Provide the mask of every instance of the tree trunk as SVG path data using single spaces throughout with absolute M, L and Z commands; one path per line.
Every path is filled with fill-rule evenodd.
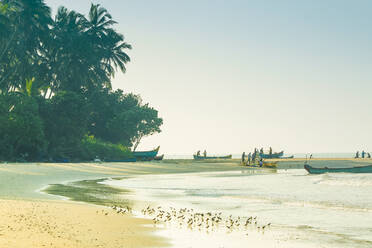
M 133 148 L 133 152 L 136 151 L 137 148 L 143 136 L 140 136 L 136 141 L 134 147 Z

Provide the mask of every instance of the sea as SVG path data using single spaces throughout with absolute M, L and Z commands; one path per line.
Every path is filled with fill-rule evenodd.
M 355 157 L 355 153 L 346 152 L 342 153 L 340 152 L 336 152 L 338 153 L 284 153 L 284 157 L 294 156 L 294 158 L 305 158 L 310 156 L 310 154 L 311 154 L 313 158 L 353 158 Z M 193 156 L 189 154 L 166 154 L 164 158 L 167 159 L 193 159 Z M 242 154 L 240 153 L 232 153 L 232 158 L 241 158 Z M 228 154 L 226 154 L 210 154 L 210 156 L 224 156 Z
M 168 238 L 171 247 L 273 247 L 338 247 L 363 248 L 372 247 L 372 174 L 356 174 L 338 173 L 332 174 L 310 175 L 303 169 L 263 170 L 251 170 L 155 175 L 144 175 L 118 180 L 108 180 L 103 183 L 116 187 L 128 189 L 133 193 L 126 196 L 138 203 L 135 208 L 137 215 L 141 217 L 145 217 L 140 211 L 146 207 L 168 209 L 186 209 L 201 213 L 220 213 L 225 222 L 229 219 L 238 220 L 243 224 L 249 217 L 256 218 L 256 223 L 244 228 L 236 226 L 236 231 L 227 230 L 223 223 L 219 228 L 211 230 L 204 227 L 196 229 L 187 228 L 178 223 L 160 224 L 157 235 Z

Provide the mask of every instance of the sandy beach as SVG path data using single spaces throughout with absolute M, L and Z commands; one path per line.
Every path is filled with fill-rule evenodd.
M 240 165 L 238 159 L 227 161 L 196 162 L 189 160 L 167 160 L 160 162 L 136 163 L 101 163 L 56 164 L 34 163 L 0 164 L 0 247 L 168 247 L 198 247 L 214 239 L 213 247 L 238 247 L 242 239 L 258 247 L 316 247 L 322 241 L 332 243 L 327 247 L 348 247 L 358 239 L 349 236 L 339 245 L 337 229 L 333 235 L 324 236 L 323 229 L 313 227 L 312 234 L 313 239 L 302 241 L 307 234 L 296 216 L 286 222 L 281 223 L 279 208 L 272 213 L 266 212 L 274 207 L 283 205 L 285 210 L 295 211 L 294 207 L 310 206 L 316 210 L 323 209 L 349 211 L 356 209 L 369 216 L 369 204 L 360 210 L 357 206 L 358 202 L 352 202 L 351 206 L 337 205 L 338 198 L 323 206 L 322 201 L 306 203 L 306 198 L 300 199 L 295 195 L 276 200 L 272 193 L 279 192 L 282 185 L 292 188 L 307 182 L 308 191 L 312 197 L 313 182 L 319 181 L 328 185 L 349 184 L 355 179 L 324 178 L 304 177 L 307 173 L 303 169 L 303 159 L 283 160 L 279 161 L 277 170 L 248 168 Z M 175 206 L 179 209 L 196 207 L 204 214 L 211 210 L 221 210 L 225 221 L 232 220 L 238 225 L 243 225 L 248 214 L 258 216 L 256 225 L 247 228 L 235 227 L 237 231 L 227 236 L 226 227 L 210 233 L 207 228 L 211 223 L 206 222 L 192 231 L 180 228 L 186 222 L 164 225 L 160 220 L 155 227 L 152 214 L 148 216 L 137 214 L 147 205 L 154 207 Z M 328 164 L 340 166 L 369 163 L 371 160 L 327 159 L 318 159 L 313 161 L 316 165 Z M 241 188 L 241 182 L 251 182 L 256 189 L 259 184 L 262 188 L 257 190 L 266 196 L 245 195 L 251 188 Z M 119 213 L 111 207 L 114 205 L 134 209 L 133 213 Z M 357 247 L 365 247 L 368 242 L 368 233 L 360 239 Z M 263 185 L 268 184 L 278 188 L 274 192 Z M 367 185 L 369 181 L 363 179 L 358 185 Z M 235 186 L 237 191 L 231 197 L 230 192 Z M 181 192 L 193 192 L 190 196 Z M 259 230 L 266 227 L 265 233 Z M 243 206 L 248 208 L 248 213 L 244 210 Z M 284 187 L 282 192 L 289 192 Z M 272 198 L 273 205 L 268 205 Z M 266 226 L 273 222 L 273 227 Z M 231 214 L 236 217 L 227 217 Z M 175 246 L 173 241 L 180 245 Z M 288 226 L 283 228 L 283 223 Z M 230 245 L 225 245 L 228 240 Z
M 119 247 L 166 247 L 168 244 L 167 240 L 154 234 L 154 228 L 150 220 L 142 218 L 135 218 L 130 214 L 119 214 L 110 207 L 114 204 L 131 205 L 124 199 L 108 199 L 111 194 L 115 196 L 126 192 L 107 187 L 107 192 L 102 186 L 97 192 L 95 184 L 89 183 L 83 186 L 64 188 L 64 192 L 58 191 L 59 195 L 46 194 L 43 190 L 50 184 L 64 185 L 62 183 L 86 180 L 98 181 L 102 178 L 123 177 L 153 173 L 171 173 L 199 171 L 208 171 L 204 163 L 191 168 L 176 163 L 152 163 L 125 163 L 121 164 L 115 163 L 99 164 L 91 163 L 69 164 L 23 163 L 6 163 L 0 164 L 0 247 L 106 247 L 110 248 Z M 221 170 L 240 169 L 237 165 L 218 164 L 214 169 Z M 65 201 L 69 198 L 77 201 Z M 82 202 L 94 203 L 87 204 Z
M 80 247 L 84 248 L 93 247 L 160 247 L 166 245 L 165 241 L 160 238 L 151 235 L 154 228 L 144 227 L 144 223 L 149 225 L 150 221 L 117 214 L 116 212 L 106 208 L 84 204 L 54 201 L 33 201 L 11 200 L 0 200 L 0 247 L 12 247 L 16 248 L 29 247 L 51 247 L 55 248 L 64 247 Z

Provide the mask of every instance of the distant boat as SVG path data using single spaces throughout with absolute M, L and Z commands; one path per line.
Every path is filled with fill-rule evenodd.
M 204 157 L 204 156 L 193 155 L 194 159 L 197 160 L 212 159 L 231 159 L 232 157 L 232 155 L 222 156 L 208 156 Z
M 157 156 L 154 157 L 154 160 L 157 161 L 163 160 L 164 156 L 164 153 L 163 155 Z
M 284 155 L 284 151 L 281 151 L 281 152 L 269 154 L 266 154 L 262 153 L 264 154 L 259 154 L 261 158 L 266 159 L 279 158 L 283 156 Z
M 266 168 L 277 168 L 277 163 L 275 162 L 265 162 L 264 160 L 263 165 L 263 167 Z
M 133 158 L 123 159 L 119 160 L 121 159 L 118 160 L 106 159 L 105 162 L 136 162 L 137 160 L 135 157 Z
M 264 168 L 277 168 L 277 162 L 266 162 L 264 160 L 262 166 L 259 165 L 259 163 L 249 164 L 245 166 L 249 167 Z
M 280 157 L 280 159 L 293 159 L 294 157 L 294 155 L 286 157 Z
M 156 149 L 148 151 L 136 151 L 132 152 L 133 156 L 138 160 L 136 161 L 149 161 L 153 160 L 156 156 L 160 148 L 160 146 L 159 145 Z
M 331 173 L 372 173 L 372 165 L 364 166 L 353 167 L 345 168 L 327 168 L 329 167 L 317 168 L 313 167 L 307 164 L 305 164 L 304 167 L 310 174 L 314 174 Z
M 66 158 L 55 158 L 54 157 L 53 162 L 58 163 L 69 163 L 70 161 L 70 159 Z

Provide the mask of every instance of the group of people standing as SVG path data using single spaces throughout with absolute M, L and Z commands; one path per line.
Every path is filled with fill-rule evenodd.
M 255 148 L 253 153 L 248 153 L 248 155 L 244 152 L 243 151 L 242 158 L 242 163 L 248 166 L 258 164 L 261 168 L 263 164 L 262 154 L 264 154 L 263 148 L 262 147 L 259 151 L 257 148 Z M 270 146 L 269 150 L 269 154 L 272 155 L 272 149 Z M 247 157 L 247 161 L 246 158 L 246 156 Z
M 201 153 L 199 149 L 196 154 L 199 158 L 201 155 Z M 205 158 L 207 155 L 207 154 L 206 150 L 204 150 L 203 155 Z
M 368 151 L 368 153 L 363 150 L 360 154 L 358 150 L 356 153 L 355 158 L 371 158 L 371 155 Z

